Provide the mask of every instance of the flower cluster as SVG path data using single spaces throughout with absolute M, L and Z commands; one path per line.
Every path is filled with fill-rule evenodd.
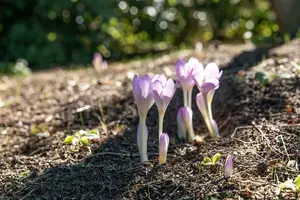
M 179 138 L 191 142 L 195 139 L 195 135 L 193 127 L 192 94 L 193 89 L 196 84 L 200 92 L 196 95 L 196 103 L 203 117 L 209 132 L 212 138 L 216 138 L 219 137 L 218 127 L 212 115 L 211 105 L 214 93 L 219 86 L 219 80 L 222 76 L 222 72 L 215 63 L 210 63 L 204 68 L 202 64 L 195 58 L 191 58 L 187 63 L 183 60 L 178 60 L 176 64 L 176 72 L 178 80 L 183 90 L 183 96 L 184 106 L 180 108 L 177 115 L 178 131 Z M 146 118 L 149 110 L 155 102 L 158 112 L 158 116 L 159 120 L 158 127 L 159 159 L 160 165 L 166 162 L 167 153 L 169 142 L 169 137 L 167 133 L 163 133 L 163 121 L 165 113 L 170 102 L 173 97 L 177 87 L 177 81 L 176 83 L 171 79 L 167 79 L 164 75 L 159 74 L 152 78 L 147 74 L 140 77 L 136 75 L 134 76 L 132 85 L 134 97 L 138 109 L 139 117 L 139 123 L 137 133 L 137 140 L 141 161 L 144 162 L 148 160 L 147 150 L 148 130 L 146 124 Z
M 163 133 L 163 121 L 164 115 L 169 104 L 175 93 L 176 87 L 172 79 L 168 79 L 163 75 L 157 75 L 152 79 L 147 75 L 142 76 L 139 78 L 135 74 L 133 81 L 133 92 L 136 104 L 137 104 L 139 115 L 139 121 L 138 132 L 137 136 L 139 152 L 140 152 L 141 161 L 144 162 L 148 160 L 147 151 L 147 146 L 148 130 L 146 124 L 146 119 L 148 111 L 155 102 L 158 110 L 159 116 L 159 131 L 158 135 L 159 147 L 159 160 L 161 164 L 166 162 L 167 151 L 169 143 L 169 137 L 167 133 Z
M 192 91 L 195 84 L 200 92 L 196 98 L 196 102 L 199 109 L 203 117 L 212 138 L 216 138 L 219 137 L 218 127 L 212 116 L 211 105 L 214 93 L 219 86 L 219 80 L 222 76 L 222 72 L 215 63 L 210 63 L 204 68 L 202 64 L 195 58 L 191 58 L 187 63 L 183 60 L 178 60 L 176 64 L 176 71 L 177 77 L 183 89 L 184 105 L 179 111 L 177 116 L 178 130 L 178 137 L 192 142 L 195 136 L 193 129 L 192 116 Z

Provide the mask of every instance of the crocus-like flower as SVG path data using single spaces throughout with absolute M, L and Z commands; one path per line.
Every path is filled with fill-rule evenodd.
M 225 167 L 225 178 L 227 179 L 231 177 L 233 173 L 233 165 L 232 156 L 230 155 L 229 154 L 226 160 Z
M 183 107 L 181 108 L 180 108 L 177 115 L 178 133 L 179 138 L 182 138 L 189 141 L 189 142 L 193 142 L 193 141 L 195 137 L 193 129 L 192 119 L 193 113 L 190 107 Z
M 201 63 L 195 58 L 190 58 L 188 62 L 187 63 L 183 60 L 178 60 L 176 64 L 176 71 L 177 77 L 183 89 L 184 97 L 184 106 L 190 106 L 191 108 L 191 100 L 192 90 L 195 84 L 194 77 L 197 74 L 201 74 L 203 70 L 203 67 Z
M 134 98 L 138 108 L 139 118 L 138 132 L 137 136 L 139 152 L 140 152 L 141 161 L 143 162 L 148 160 L 147 151 L 147 145 L 148 131 L 146 125 L 146 119 L 148 111 L 154 103 L 154 97 L 153 99 L 152 89 L 151 78 L 147 75 L 141 76 L 139 79 L 137 75 L 135 75 L 133 81 L 132 85 L 133 89 Z
M 107 68 L 108 66 L 107 62 L 105 61 L 103 61 L 102 55 L 98 52 L 97 51 L 94 55 L 92 62 L 94 68 L 96 72 L 101 72 L 102 70 Z
M 209 63 L 206 67 L 202 74 L 201 73 L 197 73 L 194 77 L 195 82 L 197 86 L 200 91 L 196 98 L 196 102 L 199 109 L 204 119 L 209 131 L 212 138 L 216 138 L 220 136 L 219 135 L 218 128 L 216 123 L 213 119 L 212 114 L 211 105 L 214 93 L 219 86 L 219 80 L 222 74 L 222 70 L 220 73 L 218 66 L 214 63 Z
M 167 154 L 169 143 L 169 137 L 167 133 L 163 133 L 160 137 L 159 148 L 159 163 L 162 164 L 166 163 L 167 159 Z
M 174 95 L 176 89 L 176 85 L 174 83 L 172 79 L 168 79 L 168 81 L 164 75 L 156 75 L 152 80 L 153 85 L 152 86 L 153 90 L 153 94 L 158 111 L 159 115 L 159 139 L 161 135 L 163 130 L 163 119 L 166 109 Z

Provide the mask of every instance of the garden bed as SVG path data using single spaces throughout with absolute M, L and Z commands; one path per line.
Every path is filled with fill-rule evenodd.
M 99 74 L 95 74 L 91 68 L 68 71 L 60 69 L 36 73 L 28 77 L 2 78 L 0 84 L 0 182 L 0 198 L 5 199 L 204 199 L 276 198 L 279 184 L 289 178 L 294 179 L 298 174 L 300 135 L 299 117 L 300 109 L 299 70 L 295 64 L 300 61 L 300 41 L 294 41 L 289 44 L 277 47 L 256 48 L 250 45 L 211 45 L 200 52 L 184 51 L 162 56 L 158 58 L 126 63 L 115 63 Z M 216 61 L 223 69 L 225 74 L 222 78 L 213 103 L 213 115 L 219 126 L 222 138 L 217 140 L 206 138 L 205 142 L 197 145 L 186 144 L 177 140 L 176 114 L 182 103 L 182 91 L 178 89 L 166 113 L 164 129 L 171 137 L 167 165 L 158 165 L 157 124 L 158 117 L 155 106 L 151 107 L 147 120 L 149 131 L 148 149 L 150 162 L 146 164 L 140 164 L 136 142 L 136 128 L 138 121 L 137 110 L 132 96 L 131 83 L 134 74 L 163 73 L 175 79 L 174 64 L 178 56 L 187 58 L 194 55 L 205 63 Z M 101 137 L 90 142 L 89 148 L 83 147 L 76 151 L 63 143 L 66 136 L 71 135 L 80 130 L 95 129 L 99 130 Z M 194 122 L 195 132 L 200 135 L 208 134 L 200 113 L 193 99 Z M 229 180 L 224 180 L 224 163 L 228 153 L 233 156 L 234 174 Z M 222 153 L 221 158 L 217 165 L 209 167 L 200 164 L 205 156 L 212 156 L 216 153 Z M 258 72 L 270 77 L 274 75 L 276 79 L 265 85 L 257 76 Z M 291 191 L 283 191 L 281 197 L 287 199 L 297 198 Z

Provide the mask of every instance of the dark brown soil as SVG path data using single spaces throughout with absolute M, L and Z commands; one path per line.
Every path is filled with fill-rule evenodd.
M 285 181 L 289 178 L 293 179 L 299 174 L 298 167 L 300 163 L 300 92 L 299 71 L 294 64 L 300 62 L 300 40 L 282 46 L 256 48 L 250 45 L 211 45 L 202 52 L 184 51 L 171 54 L 155 59 L 113 64 L 101 74 L 96 74 L 91 68 L 69 71 L 59 69 L 36 73 L 31 76 L 22 78 L 2 77 L 0 81 L 0 199 L 158 199 L 297 199 L 296 194 L 286 191 L 277 196 L 276 192 L 280 183 Z M 131 90 L 131 79 L 135 73 L 141 74 L 148 73 L 153 74 L 162 73 L 175 78 L 174 64 L 178 56 L 187 58 L 194 55 L 205 63 L 215 61 L 226 71 L 221 81 L 221 86 L 216 93 L 213 104 L 213 114 L 219 126 L 222 139 L 214 140 L 207 138 L 205 142 L 196 146 L 180 142 L 176 137 L 176 114 L 182 103 L 182 91 L 178 89 L 167 111 L 165 118 L 164 129 L 171 137 L 168 160 L 167 165 L 157 165 L 157 113 L 155 105 L 151 108 L 147 120 L 149 132 L 148 149 L 150 160 L 149 164 L 140 164 L 136 142 L 136 129 L 138 117 Z M 97 128 L 100 132 L 100 139 L 91 141 L 89 148 L 83 147 L 76 151 L 63 143 L 64 138 L 80 130 L 87 130 Z M 194 101 L 193 104 L 195 133 L 207 136 L 207 131 Z M 234 157 L 234 175 L 228 180 L 224 179 L 224 163 L 228 153 Z M 268 85 L 261 85 L 255 75 L 257 71 L 270 75 L 285 75 L 274 80 Z M 216 166 L 208 167 L 200 164 L 205 156 L 212 156 L 216 153 L 221 153 L 222 157 Z M 41 137 L 38 133 L 49 133 L 49 137 Z

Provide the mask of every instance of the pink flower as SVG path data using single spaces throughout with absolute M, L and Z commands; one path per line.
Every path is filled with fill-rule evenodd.
M 148 111 L 154 103 L 154 100 L 152 92 L 152 87 L 151 80 L 150 76 L 146 74 L 147 75 L 141 76 L 139 79 L 137 75 L 134 76 L 132 85 L 133 89 L 133 92 L 136 104 L 137 104 L 138 110 L 140 115 L 145 116 L 147 115 Z
M 199 73 L 197 73 L 194 77 L 195 82 L 200 92 L 196 97 L 196 102 L 199 109 L 203 117 L 212 138 L 216 138 L 220 136 L 219 135 L 218 128 L 216 123 L 213 119 L 211 107 L 212 100 L 215 92 L 219 87 L 219 79 L 220 79 L 222 75 L 222 71 L 221 70 L 220 72 L 218 67 L 215 63 L 211 63 L 206 66 L 206 67 L 203 74 Z
M 164 75 L 157 75 L 153 78 L 152 83 L 153 81 L 152 89 L 153 87 L 153 94 L 158 110 L 160 114 L 164 114 L 170 102 L 173 97 L 176 90 L 176 87 L 172 79 L 168 79 L 168 81 Z
M 141 161 L 144 162 L 148 160 L 147 150 L 147 146 L 148 130 L 146 124 L 146 120 L 147 114 L 152 105 L 154 104 L 154 100 L 152 92 L 152 86 L 151 79 L 147 74 L 145 75 L 140 77 L 139 79 L 137 75 L 135 75 L 132 83 L 134 98 L 138 108 L 139 116 L 139 123 L 138 127 L 137 140 Z
M 104 69 L 108 68 L 108 65 L 106 61 L 103 61 L 102 55 L 98 52 L 97 51 L 94 55 L 92 62 L 94 68 L 96 72 L 100 72 Z
M 201 74 L 203 70 L 203 66 L 202 65 L 196 58 L 190 58 L 188 62 L 187 63 L 183 60 L 178 60 L 176 64 L 176 74 L 179 81 L 184 90 L 187 91 L 192 90 L 195 84 L 194 80 L 194 76 L 199 73 Z

